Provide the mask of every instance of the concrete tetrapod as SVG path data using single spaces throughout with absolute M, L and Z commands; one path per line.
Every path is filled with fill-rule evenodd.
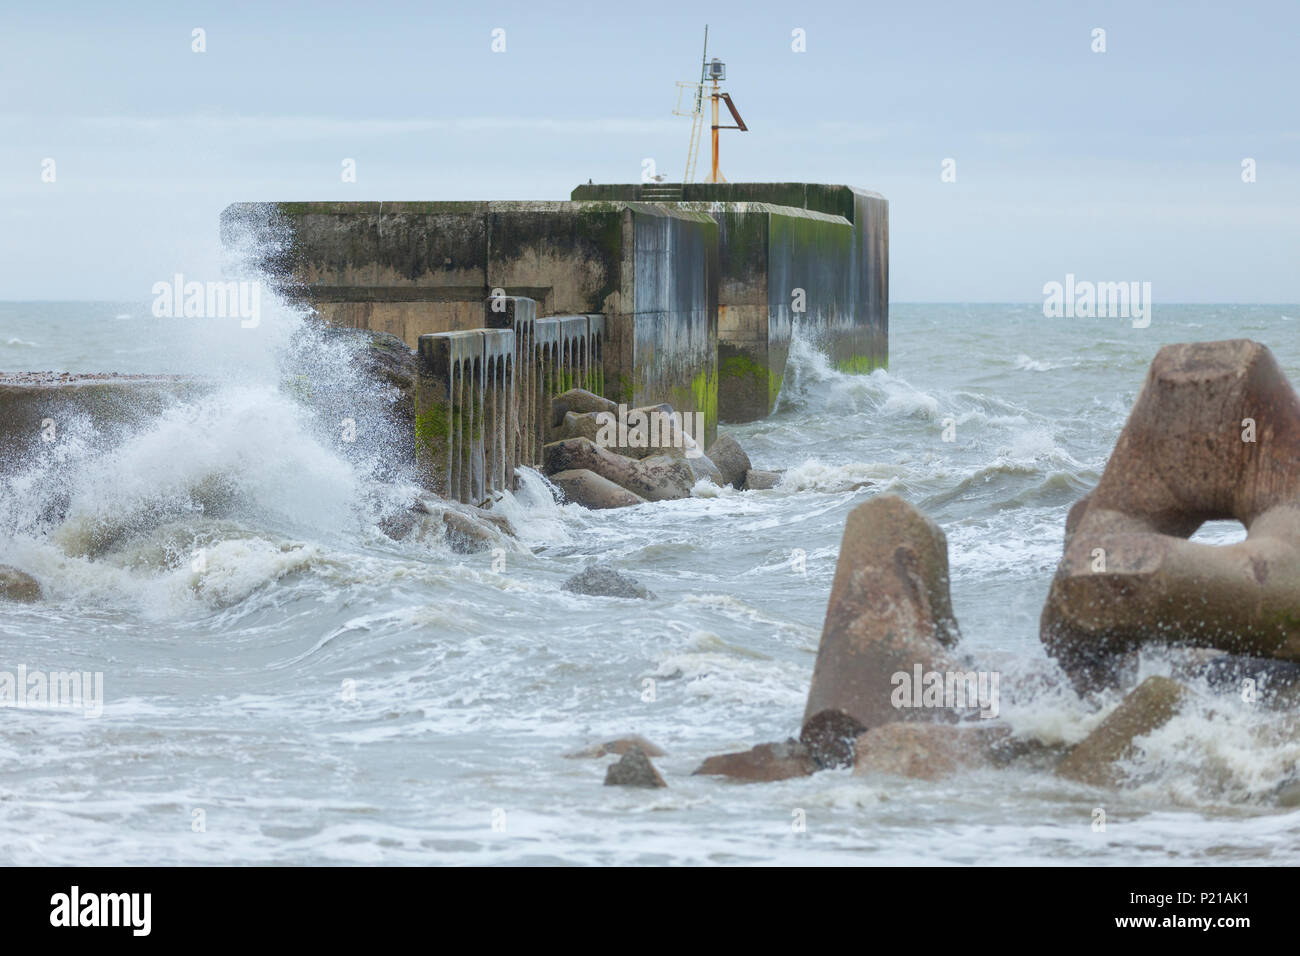
M 860 505 L 848 515 L 803 721 L 802 739 L 810 744 L 825 733 L 820 728 L 841 724 L 844 737 L 857 725 L 857 732 L 897 721 L 957 719 L 957 713 L 894 706 L 895 675 L 952 671 L 947 654 L 960 637 L 951 608 L 946 538 L 939 526 L 897 495 L 881 495 Z
M 1142 389 L 1096 488 L 1073 506 L 1067 519 L 1064 551 L 1041 616 L 1040 639 L 1081 692 L 1121 683 L 1133 652 L 1145 643 L 1189 644 L 1264 658 L 1300 660 L 1300 400 L 1266 347 L 1248 340 L 1166 345 L 1154 358 Z M 1186 540 L 1206 521 L 1236 519 L 1248 529 L 1246 541 L 1220 547 Z

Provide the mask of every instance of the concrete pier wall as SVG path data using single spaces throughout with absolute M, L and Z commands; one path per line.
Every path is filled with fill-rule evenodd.
M 719 223 L 719 417 L 725 421 L 748 421 L 770 414 L 780 390 L 792 328 L 796 326 L 843 371 L 865 372 L 888 363 L 888 202 L 877 194 L 846 186 L 794 183 L 684 184 L 681 201 L 664 207 L 709 212 Z M 576 187 L 573 200 L 641 201 L 647 188 L 640 184 L 596 184 Z M 795 297 L 796 289 L 804 290 L 801 301 Z
M 310 304 L 330 323 L 393 333 L 414 347 L 423 335 L 483 327 L 485 299 L 495 290 L 536 300 L 538 315 L 605 315 L 601 375 L 606 396 L 633 406 L 671 402 L 677 410 L 704 413 L 708 438 L 716 434 L 717 224 L 706 212 L 627 202 L 436 202 L 432 203 L 312 203 L 234 204 L 222 213 L 222 235 L 227 242 L 266 251 L 260 264 L 287 293 Z
M 762 203 L 691 204 L 714 215 L 719 224 L 719 418 L 734 422 L 755 420 L 771 413 L 781 389 L 790 340 L 795 327 L 835 360 L 848 362 L 857 352 L 851 280 L 853 235 L 851 225 L 841 217 Z
M 548 436 L 545 415 L 550 396 L 576 384 L 632 407 L 668 403 L 678 411 L 703 413 L 706 442 L 714 440 L 718 419 L 740 422 L 764 417 L 777 405 L 792 336 L 806 336 L 842 370 L 864 372 L 888 363 L 888 203 L 879 195 L 847 186 L 794 183 L 686 184 L 680 202 L 647 201 L 641 184 L 581 186 L 569 202 L 339 202 L 234 204 L 222 213 L 222 235 L 227 243 L 258 250 L 259 263 L 287 295 L 305 302 L 332 324 L 392 333 L 414 348 L 428 336 L 490 328 L 511 332 L 513 387 L 521 397 L 510 452 L 516 462 L 534 464 Z M 472 479 L 467 494 L 483 491 Z

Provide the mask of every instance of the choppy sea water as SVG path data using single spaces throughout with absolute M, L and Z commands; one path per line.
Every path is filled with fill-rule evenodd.
M 759 468 L 788 468 L 785 484 L 771 492 L 706 492 L 692 499 L 601 513 L 553 504 L 540 476 L 526 475 L 519 494 L 500 505 L 522 533 L 506 557 L 454 555 L 437 542 L 392 542 L 377 523 L 410 496 L 400 481 L 378 481 L 379 463 L 341 458 L 284 382 L 284 354 L 303 349 L 299 315 L 273 308 L 256 330 L 221 320 L 153 319 L 147 303 L 0 303 L 0 369 L 205 373 L 224 385 L 143 425 L 125 444 L 105 453 L 73 423 L 54 456 L 3 482 L 0 561 L 30 570 L 47 589 L 41 605 L 0 605 L 0 669 L 103 671 L 105 702 L 100 718 L 36 708 L 0 710 L 0 862 L 12 864 L 971 863 L 1298 863 L 1300 811 L 1277 809 L 1270 796 L 1300 758 L 1295 723 L 1232 698 L 1207 698 L 1145 740 L 1139 783 L 1119 791 L 1095 790 L 1031 770 L 984 770 L 936 782 L 854 777 L 847 769 L 779 783 L 743 784 L 689 774 L 705 756 L 797 735 L 845 517 L 855 505 L 882 491 L 901 494 L 940 522 L 949 540 L 953 601 L 967 651 L 1003 673 L 1001 713 L 1019 734 L 1053 745 L 1080 739 L 1106 715 L 1053 683 L 1036 631 L 1070 505 L 1096 482 L 1157 348 L 1166 342 L 1246 337 L 1268 344 L 1293 382 L 1300 383 L 1300 306 L 1156 306 L 1149 329 L 1118 319 L 1044 319 L 1041 305 L 893 305 L 889 370 L 847 377 L 797 342 L 777 415 L 731 429 Z M 655 761 L 670 787 L 652 792 L 602 786 L 607 759 L 566 759 L 587 743 L 638 732 L 669 752 Z M 651 602 L 574 596 L 559 585 L 594 558 L 614 564 L 656 592 Z M 340 358 L 323 344 L 312 363 L 327 378 Z M 1236 541 L 1241 529 L 1214 525 L 1199 540 Z M 1092 828 L 1095 808 L 1106 809 L 1106 831 Z M 189 557 L 199 547 L 207 566 L 196 572 Z M 52 496 L 65 505 L 47 522 Z

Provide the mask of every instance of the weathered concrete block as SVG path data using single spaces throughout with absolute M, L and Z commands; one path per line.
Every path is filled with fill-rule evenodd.
M 1091 734 L 1073 748 L 1056 768 L 1058 775 L 1096 786 L 1115 787 L 1121 782 L 1121 762 L 1134 754 L 1134 740 L 1161 727 L 1176 715 L 1187 696 L 1187 689 L 1175 681 L 1161 676 L 1152 676 L 1143 681 Z
M 925 780 L 937 780 L 960 772 L 994 765 L 994 744 L 1007 733 L 1006 727 L 994 729 L 946 724 L 890 723 L 873 728 L 857 738 L 854 748 L 854 775 L 885 774 Z
M 1064 552 L 1042 613 L 1041 640 L 1082 691 L 1117 683 L 1125 655 L 1147 642 L 1200 645 L 1260 657 L 1300 661 L 1300 401 L 1266 347 L 1244 340 L 1165 346 L 1154 359 L 1141 392 L 1096 488 L 1070 510 Z M 1249 530 L 1245 541 L 1225 548 L 1186 540 L 1204 521 L 1236 518 Z
M 761 744 L 748 751 L 729 753 L 708 757 L 693 773 L 697 775 L 718 775 L 749 782 L 774 781 L 810 775 L 820 768 L 809 752 L 807 747 L 798 741 L 792 739 L 782 743 Z
M 781 388 L 790 339 L 796 325 L 846 371 L 865 372 L 888 364 L 888 202 L 877 194 L 846 186 L 794 183 L 685 184 L 679 208 L 708 211 L 719 224 L 718 360 L 720 421 L 748 421 L 770 414 Z M 640 184 L 579 185 L 571 194 L 574 200 L 645 200 L 645 187 Z
M 535 326 L 537 317 L 535 301 L 527 297 L 492 295 L 484 302 L 484 327 L 492 329 L 511 329 L 514 335 L 514 428 L 509 440 L 513 443 L 513 460 L 520 465 L 535 465 L 539 458 L 543 432 L 542 417 L 544 413 L 540 404 L 539 368 Z
M 958 714 L 939 709 L 894 707 L 895 674 L 912 675 L 918 667 L 925 672 L 953 672 L 947 654 L 959 637 L 950 602 L 946 539 L 940 527 L 896 495 L 876 497 L 857 507 L 848 515 L 804 717 L 805 726 L 824 711 L 839 711 L 867 729 L 904 720 L 937 721 L 957 719 Z

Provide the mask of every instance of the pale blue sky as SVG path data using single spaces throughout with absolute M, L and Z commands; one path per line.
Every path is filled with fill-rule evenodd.
M 1155 301 L 1300 302 L 1300 55 L 1300 3 L 1176 3 L 615 3 L 272 3 L 53 3 L 3 15 L 0 37 L 0 299 L 108 298 L 148 301 L 152 284 L 179 271 L 194 279 L 219 278 L 218 214 L 231 201 L 286 199 L 560 199 L 578 182 L 634 182 L 648 156 L 672 179 L 680 178 L 690 124 L 672 114 L 676 80 L 697 76 L 703 24 L 710 25 L 710 52 L 727 61 L 728 87 L 752 131 L 724 133 L 722 169 L 729 179 L 843 182 L 877 190 L 891 201 L 892 298 L 896 301 L 1038 301 L 1043 284 L 1072 272 L 1082 279 L 1151 281 Z M 207 53 L 191 53 L 192 28 L 206 29 Z M 342 159 L 356 159 L 358 182 L 341 183 Z M 956 159 L 957 183 L 940 182 L 941 162 Z M 1257 183 L 1241 182 L 1244 157 L 1257 160 Z M 791 30 L 806 30 L 807 53 L 791 52 Z M 1090 51 L 1095 27 L 1106 29 L 1107 53 Z M 506 29 L 506 53 L 490 52 L 495 27 Z M 41 183 L 41 163 L 55 159 L 57 181 Z

